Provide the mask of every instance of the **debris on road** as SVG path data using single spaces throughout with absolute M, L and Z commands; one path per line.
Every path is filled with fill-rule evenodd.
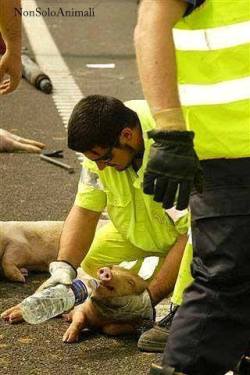
M 53 87 L 50 79 L 46 74 L 42 72 L 40 68 L 28 55 L 24 54 L 23 53 L 21 57 L 22 59 L 22 74 L 25 79 L 34 86 L 38 89 L 47 94 L 51 94 Z
M 45 154 L 40 154 L 40 158 L 43 160 L 48 162 L 65 169 L 70 173 L 74 173 L 74 168 L 69 165 L 54 159 L 53 157 L 44 155 Z
M 46 150 L 48 151 L 43 151 L 43 155 L 50 157 L 62 158 L 64 157 L 63 152 L 63 150 L 51 150 L 53 151 Z

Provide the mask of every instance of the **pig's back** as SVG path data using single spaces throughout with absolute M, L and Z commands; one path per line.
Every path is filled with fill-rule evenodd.
M 33 247 L 38 247 L 42 246 L 43 248 L 50 247 L 58 247 L 59 240 L 62 230 L 63 225 L 63 221 L 9 221 L 5 222 L 0 222 L 0 241 L 9 242 L 7 243 L 15 242 L 19 242 L 25 245 Z

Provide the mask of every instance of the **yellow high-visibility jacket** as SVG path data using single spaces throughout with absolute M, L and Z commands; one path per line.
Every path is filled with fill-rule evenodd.
M 179 92 L 187 127 L 195 132 L 195 147 L 200 159 L 229 158 L 239 158 L 250 157 L 250 50 L 249 46 L 250 38 L 250 0 L 206 0 L 201 6 L 196 9 L 188 16 L 178 22 L 174 30 L 174 37 L 176 50 Z
M 142 100 L 132 100 L 124 104 L 136 112 L 140 120 L 143 133 L 144 145 L 145 149 L 141 168 L 136 173 L 131 166 L 124 171 L 120 172 L 111 167 L 106 167 L 103 171 L 98 170 L 96 163 L 89 160 L 83 161 L 83 177 L 79 184 L 78 191 L 75 202 L 77 206 L 98 212 L 102 211 L 106 208 L 112 222 L 117 230 L 125 239 L 130 241 L 134 245 L 142 250 L 164 254 L 171 248 L 176 241 L 179 235 L 187 232 L 188 228 L 188 214 L 174 222 L 168 212 L 162 208 L 162 204 L 154 201 L 152 196 L 143 193 L 142 185 L 144 173 L 148 158 L 150 147 L 153 142 L 147 135 L 147 131 L 151 130 L 156 126 L 146 101 Z M 89 181 L 92 175 L 84 176 L 84 169 L 87 173 L 91 172 L 98 177 L 101 184 Z

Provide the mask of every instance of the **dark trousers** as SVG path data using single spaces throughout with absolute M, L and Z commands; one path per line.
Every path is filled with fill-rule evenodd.
M 193 284 L 186 291 L 182 305 L 178 310 L 174 319 L 163 360 L 163 364 L 175 367 L 176 370 L 189 375 L 223 375 L 237 364 L 242 354 L 247 350 L 250 337 L 250 158 L 232 160 L 222 159 L 202 162 L 204 174 L 204 190 L 202 194 L 193 193 L 191 199 L 192 229 L 192 236 L 194 251 L 194 257 L 192 265 Z

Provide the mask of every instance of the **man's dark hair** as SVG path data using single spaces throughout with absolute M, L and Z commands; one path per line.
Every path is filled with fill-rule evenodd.
M 80 100 L 74 108 L 69 120 L 68 129 L 68 147 L 79 152 L 84 152 L 92 150 L 96 146 L 105 148 L 113 146 L 117 144 L 119 136 L 122 130 L 127 127 L 134 128 L 139 122 L 137 114 L 132 110 L 128 108 L 119 100 L 113 97 L 97 95 L 92 95 Z

